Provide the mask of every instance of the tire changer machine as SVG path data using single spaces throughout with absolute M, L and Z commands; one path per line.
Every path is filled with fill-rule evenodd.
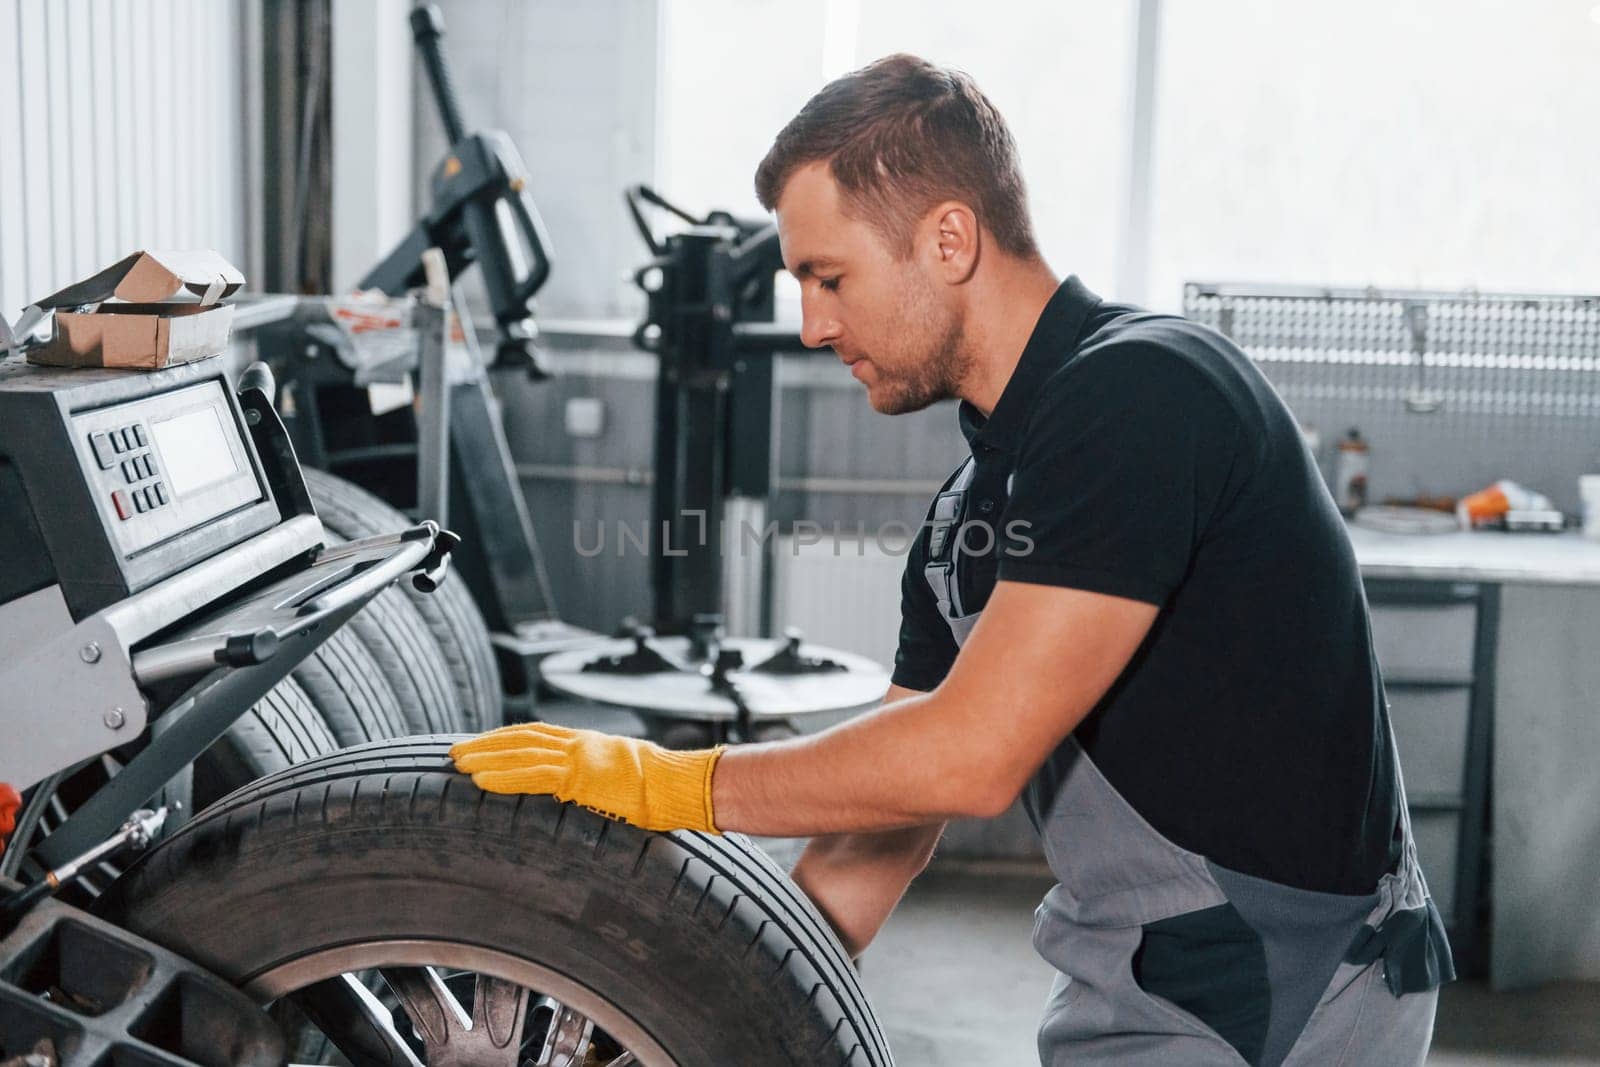
M 559 693 L 636 710 L 668 746 L 693 747 L 723 740 L 771 740 L 794 735 L 798 717 L 866 708 L 881 700 L 889 681 L 881 666 L 864 657 L 807 643 L 798 629 L 788 628 L 781 639 L 726 635 L 723 605 L 732 600 L 745 629 L 771 630 L 760 609 L 767 583 L 761 554 L 735 550 L 747 532 L 764 530 L 775 483 L 774 421 L 777 409 L 776 355 L 805 350 L 796 331 L 774 322 L 774 277 L 783 267 L 776 228 L 765 220 L 744 220 L 720 209 L 698 218 L 642 184 L 626 190 L 625 205 L 651 257 L 633 276 L 647 298 L 647 315 L 632 335 L 635 346 L 657 357 L 650 530 L 661 531 L 663 549 L 650 555 L 650 625 L 625 619 L 615 640 L 597 647 L 558 652 L 541 662 L 541 678 Z M 687 226 L 662 238 L 648 215 L 653 208 Z
M 302 463 L 352 481 L 403 510 L 449 522 L 465 541 L 459 568 L 493 636 L 497 659 L 513 700 L 532 701 L 531 679 L 540 656 L 553 650 L 591 642 L 598 636 L 560 620 L 488 378 L 487 366 L 518 368 L 537 380 L 548 376 L 538 347 L 531 302 L 551 275 L 550 241 L 530 191 L 526 167 L 511 137 L 501 130 L 470 130 L 465 121 L 443 48 L 444 19 L 437 5 L 425 5 L 409 12 L 413 40 L 439 113 L 449 149 L 430 177 L 430 206 L 413 230 L 359 281 L 357 288 L 402 298 L 425 283 L 424 253 L 437 248 L 453 283 L 475 266 L 493 315 L 493 352 L 482 352 L 465 301 L 451 293 L 443 301 L 458 320 L 466 359 L 453 350 L 454 331 L 421 308 L 375 306 L 371 312 L 327 299 L 300 299 L 293 316 L 257 330 L 258 353 L 275 369 L 280 391 L 275 400 Z M 375 413 L 368 391 L 373 386 L 407 386 L 418 382 L 418 403 Z
M 187 814 L 144 805 L 258 699 L 381 590 L 403 578 L 429 591 L 443 579 L 456 538 L 429 522 L 357 542 L 330 545 L 308 498 L 290 440 L 273 409 L 271 372 L 258 363 L 230 382 L 220 357 L 149 372 L 44 368 L 19 357 L 29 341 L 0 328 L 0 612 L 0 777 L 26 796 L 12 847 L 0 857 L 0 1065 L 281 1064 L 282 1040 L 256 1005 L 201 967 L 52 896 L 82 869 L 148 842 Z M 24 852 L 50 795 L 70 773 L 112 751 L 125 765 L 36 846 Z
M 486 367 L 521 368 L 538 380 L 550 374 L 537 348 L 531 302 L 551 273 L 550 245 L 516 147 L 504 131 L 469 132 L 448 70 L 442 13 L 432 4 L 409 14 L 413 38 L 451 147 L 430 181 L 432 204 L 416 229 L 362 279 L 359 287 L 399 297 L 423 282 L 423 252 L 438 247 L 452 280 L 476 264 L 487 293 L 496 337 L 492 359 L 480 354 L 464 301 L 453 299 L 470 359 L 453 362 L 437 327 L 416 329 L 415 343 L 374 358 L 331 321 L 328 301 L 303 300 L 293 318 L 258 331 L 259 350 L 283 380 L 279 407 L 302 462 L 350 479 L 402 509 L 446 523 L 465 540 L 459 568 L 490 627 L 513 719 L 536 714 L 538 681 L 567 696 L 635 710 L 663 743 L 690 747 L 716 740 L 769 738 L 792 733 L 791 716 L 864 707 L 880 699 L 888 684 L 881 667 L 862 657 L 805 645 L 796 630 L 777 640 L 726 636 L 722 603 L 731 578 L 709 530 L 763 525 L 772 483 L 775 353 L 803 349 L 796 333 L 773 325 L 773 277 L 782 266 L 775 227 L 719 211 L 697 219 L 642 185 L 626 192 L 627 208 L 653 258 L 634 275 L 650 305 L 633 341 L 659 358 L 651 524 L 674 549 L 652 554 L 648 624 L 624 619 L 612 641 L 559 619 Z M 420 383 L 418 406 L 374 416 L 367 391 L 372 384 L 408 381 L 413 374 Z M 646 215 L 655 208 L 691 226 L 662 240 Z M 734 576 L 743 601 L 759 601 L 763 578 L 759 573 Z

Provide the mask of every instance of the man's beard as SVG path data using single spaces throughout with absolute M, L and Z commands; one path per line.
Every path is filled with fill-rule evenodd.
M 880 380 L 880 395 L 873 403 L 874 409 L 883 414 L 896 415 L 920 411 L 938 402 L 955 397 L 971 366 L 972 358 L 965 345 L 964 324 L 959 317 L 952 317 L 943 327 L 927 355 L 907 359 L 904 365 L 887 375 L 881 363 L 873 363 Z

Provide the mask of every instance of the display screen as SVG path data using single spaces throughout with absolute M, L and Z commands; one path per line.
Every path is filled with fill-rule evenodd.
M 178 497 L 223 480 L 237 472 L 237 466 L 217 408 L 207 405 L 172 418 L 152 423 L 151 430 L 173 494 Z

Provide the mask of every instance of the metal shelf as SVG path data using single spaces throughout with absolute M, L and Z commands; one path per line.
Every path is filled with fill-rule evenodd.
M 1424 671 L 1385 677 L 1385 686 L 1392 690 L 1467 690 L 1469 697 L 1461 792 L 1410 792 L 1408 808 L 1415 814 L 1455 817 L 1454 899 L 1441 906 L 1460 973 L 1481 973 L 1486 963 L 1486 905 L 1491 757 L 1490 752 L 1493 726 L 1494 669 L 1499 609 L 1499 587 L 1491 583 L 1368 579 L 1368 600 L 1373 606 L 1438 607 L 1470 602 L 1476 605 L 1471 671 L 1429 673 Z
M 1426 675 L 1405 675 L 1393 676 L 1386 673 L 1384 677 L 1385 687 L 1389 689 L 1425 689 L 1429 690 L 1471 688 L 1476 684 L 1476 677 L 1470 673 L 1455 674 L 1445 673 L 1430 676 Z

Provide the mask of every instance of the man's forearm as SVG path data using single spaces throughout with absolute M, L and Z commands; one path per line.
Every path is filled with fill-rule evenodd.
M 900 900 L 910 882 L 926 866 L 944 826 L 942 822 L 930 825 L 879 833 L 835 835 L 813 838 L 790 874 L 830 923 L 850 957 L 857 956 L 866 949 Z
M 892 829 L 956 817 L 997 815 L 1010 804 L 1036 769 L 1104 696 L 1150 631 L 1159 609 L 1151 603 L 1073 589 L 1001 580 L 947 678 L 931 693 L 896 702 L 812 737 L 772 745 L 731 748 L 716 767 L 711 789 L 717 827 L 778 836 Z
M 950 673 L 934 692 L 900 700 L 820 734 L 795 741 L 684 753 L 628 738 L 534 722 L 505 727 L 453 744 L 450 757 L 480 788 L 497 792 L 548 794 L 602 811 L 646 829 L 735 830 L 781 837 L 894 829 L 966 816 L 993 816 L 1004 810 L 1043 761 L 1100 701 L 1150 630 L 1159 609 L 1150 603 L 1072 589 L 1001 581 Z
M 938 692 L 896 702 L 818 734 L 789 741 L 729 748 L 717 764 L 711 788 L 718 829 L 774 836 L 797 836 L 897 829 L 962 817 L 995 815 L 1014 799 L 1013 770 L 996 764 L 987 754 L 1005 746 L 1005 723 L 983 723 L 978 709 L 964 709 Z

